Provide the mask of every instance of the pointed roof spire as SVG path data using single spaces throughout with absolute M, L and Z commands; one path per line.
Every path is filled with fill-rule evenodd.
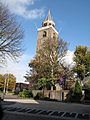
M 45 19 L 48 20 L 52 20 L 52 16 L 51 15 L 50 9 L 49 9 L 47 18 Z
M 53 25 L 51 26 L 55 27 L 55 24 L 52 18 L 51 13 L 49 8 L 48 14 L 46 18 L 43 22 L 42 26 L 48 26 Z

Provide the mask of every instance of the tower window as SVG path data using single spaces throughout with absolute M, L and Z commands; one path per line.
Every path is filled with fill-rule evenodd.
M 47 23 L 44 23 L 44 26 L 47 26 Z
M 47 32 L 45 30 L 43 33 L 43 37 L 46 37 L 47 36 Z
M 55 33 L 53 33 L 53 37 L 55 40 L 56 36 Z

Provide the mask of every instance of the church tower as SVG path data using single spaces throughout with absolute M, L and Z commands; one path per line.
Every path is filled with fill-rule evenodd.
M 51 14 L 49 9 L 48 14 L 46 18 L 42 23 L 42 27 L 40 28 L 38 28 L 37 42 L 37 47 L 36 51 L 39 51 L 42 47 L 43 42 L 44 40 L 48 40 L 53 38 L 55 38 L 53 37 L 58 38 L 58 33 L 56 29 L 55 28 L 55 24 L 53 20 Z

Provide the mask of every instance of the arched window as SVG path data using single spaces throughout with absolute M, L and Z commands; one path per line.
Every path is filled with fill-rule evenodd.
M 46 37 L 47 36 L 47 32 L 45 30 L 43 33 L 43 37 Z

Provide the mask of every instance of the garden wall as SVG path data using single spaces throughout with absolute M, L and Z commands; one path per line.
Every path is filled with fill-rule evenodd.
M 38 92 L 39 93 L 45 93 L 44 94 L 44 97 L 49 97 L 47 98 L 59 100 L 61 101 L 66 99 L 66 95 L 68 94 L 69 90 L 58 90 L 60 91 L 52 90 L 44 90 L 45 91 L 43 92 L 43 90 L 36 90 L 32 90 L 33 95 L 36 96 Z

